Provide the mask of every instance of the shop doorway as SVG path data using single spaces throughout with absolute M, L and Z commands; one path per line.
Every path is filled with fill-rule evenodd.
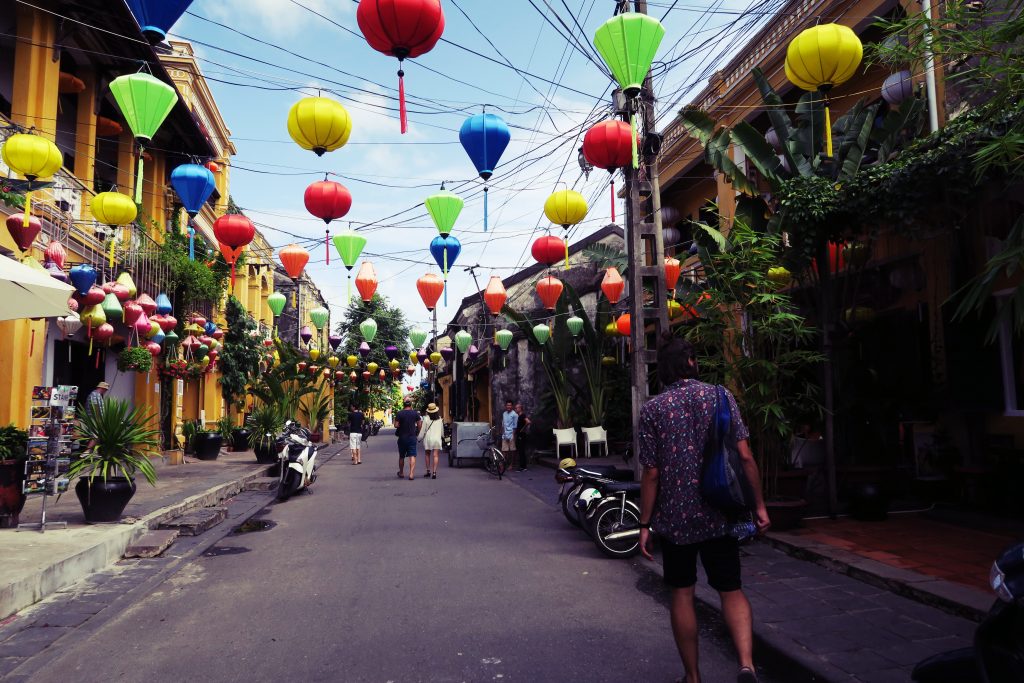
M 88 345 L 72 341 L 54 340 L 53 385 L 69 385 L 78 387 L 78 395 L 77 402 L 79 406 L 83 406 L 88 396 L 96 387 L 98 383 L 105 380 L 105 363 L 100 362 L 97 368 L 96 358 L 88 354 Z

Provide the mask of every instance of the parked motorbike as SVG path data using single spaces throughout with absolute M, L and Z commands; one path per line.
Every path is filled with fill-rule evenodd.
M 282 501 L 301 490 L 308 487 L 314 483 L 317 475 L 315 465 L 318 447 L 310 441 L 311 433 L 294 421 L 289 420 L 285 424 L 283 434 L 284 447 L 279 450 L 279 480 L 277 498 Z
M 559 465 L 555 479 L 562 484 L 559 498 L 565 517 L 574 525 L 585 529 L 605 555 L 614 558 L 625 558 L 635 556 L 639 551 L 640 510 L 638 504 L 640 484 L 633 481 L 633 472 L 611 466 L 577 466 L 572 459 L 565 459 Z
M 990 585 L 998 598 L 976 630 L 973 647 L 938 654 L 919 663 L 912 672 L 912 680 L 921 683 L 1016 683 L 1024 680 L 1024 542 L 1008 549 L 994 563 L 990 573 Z

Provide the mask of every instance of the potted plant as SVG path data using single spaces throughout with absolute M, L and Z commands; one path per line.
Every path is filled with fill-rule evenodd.
M 277 461 L 276 438 L 284 426 L 284 419 L 280 410 L 276 405 L 264 404 L 254 409 L 248 417 L 247 424 L 249 431 L 249 446 L 254 451 L 258 464 L 273 464 Z
M 187 420 L 182 423 L 182 436 L 184 443 L 184 454 L 194 454 L 194 438 L 200 429 L 201 427 L 198 420 Z
M 229 449 L 234 447 L 233 433 L 234 431 L 234 425 L 232 420 L 229 415 L 224 415 L 217 422 L 214 432 L 221 436 L 222 444 L 226 444 Z
M 249 440 L 251 432 L 248 427 L 233 427 L 231 433 L 231 441 L 232 447 L 235 452 L 241 452 L 249 449 Z
M 134 371 L 140 373 L 148 373 L 152 369 L 153 363 L 153 358 L 148 349 L 136 346 L 126 348 L 118 355 L 117 364 L 118 370 L 122 372 Z
M 154 421 L 151 416 L 120 399 L 108 398 L 97 409 L 80 412 L 76 430 L 79 437 L 90 444 L 81 457 L 72 464 L 68 476 L 79 480 L 74 490 L 82 506 L 86 521 L 90 523 L 117 521 L 136 490 L 135 474 L 140 472 L 149 484 L 155 484 L 157 474 L 148 457 L 159 454 L 159 431 L 151 427 Z
M 12 528 L 18 526 L 20 513 L 24 506 L 26 498 L 22 488 L 25 474 L 25 464 L 27 460 L 27 432 L 11 424 L 0 429 L 0 528 Z
M 322 426 L 330 415 L 333 399 L 326 383 L 319 386 L 306 400 L 302 410 L 307 420 L 307 424 L 311 434 L 311 440 L 318 443 L 322 438 Z
M 208 430 L 203 424 L 196 422 L 196 432 L 193 438 L 193 445 L 195 453 L 195 457 L 201 460 L 215 460 L 219 456 L 223 441 L 222 435 L 217 431 Z

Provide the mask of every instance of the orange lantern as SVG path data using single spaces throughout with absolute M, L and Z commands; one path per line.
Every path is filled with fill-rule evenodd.
M 666 287 L 671 296 L 674 298 L 676 287 L 681 274 L 681 264 L 679 260 L 672 257 L 666 257 L 664 265 Z
M 492 275 L 484 293 L 485 302 L 491 313 L 495 316 L 499 315 L 507 300 L 507 293 L 500 277 Z
M 611 304 L 614 305 L 618 303 L 624 291 L 625 283 L 616 267 L 608 267 L 601 285 L 601 289 Z
M 539 280 L 536 286 L 537 293 L 547 310 L 552 311 L 555 309 L 557 302 L 563 291 L 563 283 L 555 277 L 549 275 Z
M 616 328 L 621 335 L 627 337 L 631 335 L 631 314 L 625 314 L 616 319 Z
M 438 275 L 434 273 L 427 273 L 419 278 L 416 283 L 418 291 L 428 311 L 433 311 L 445 288 L 444 280 Z
M 296 280 L 300 277 L 305 267 L 309 260 L 310 256 L 308 251 L 294 244 L 291 244 L 281 249 L 279 253 L 279 259 L 291 279 Z
M 378 285 L 378 281 L 373 264 L 364 260 L 355 279 L 356 286 L 364 302 L 371 302 Z

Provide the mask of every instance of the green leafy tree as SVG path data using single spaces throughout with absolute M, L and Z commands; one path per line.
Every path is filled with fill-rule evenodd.
M 402 366 L 406 364 L 411 348 L 408 338 L 410 328 L 401 309 L 391 305 L 389 299 L 376 293 L 368 303 L 357 297 L 353 298 L 343 320 L 336 325 L 335 332 L 344 338 L 337 355 L 344 361 L 347 356 L 354 355 L 360 358 L 360 364 L 355 370 L 360 377 L 354 399 L 365 409 L 381 410 L 390 405 L 392 390 L 396 383 L 392 378 L 385 349 L 390 344 L 398 349 L 397 359 Z M 370 343 L 371 351 L 365 360 L 358 353 L 359 346 L 364 341 L 359 325 L 369 317 L 377 322 L 377 331 L 374 341 Z M 387 371 L 388 379 L 381 383 L 375 376 L 367 386 L 371 389 L 368 395 L 363 392 L 364 384 L 361 374 L 369 362 L 374 362 Z
M 266 406 L 274 405 L 279 406 L 284 419 L 295 420 L 303 398 L 316 391 L 317 379 L 298 369 L 298 364 L 306 360 L 295 348 L 276 339 L 275 346 L 280 362 L 258 374 L 258 381 L 250 387 L 251 393 Z
M 257 325 L 239 300 L 232 295 L 228 297 L 225 308 L 226 328 L 223 345 L 218 362 L 222 374 L 220 382 L 223 397 L 227 405 L 240 410 L 243 405 L 247 389 L 259 373 L 259 363 L 263 354 L 261 342 L 256 333 L 258 329 Z

